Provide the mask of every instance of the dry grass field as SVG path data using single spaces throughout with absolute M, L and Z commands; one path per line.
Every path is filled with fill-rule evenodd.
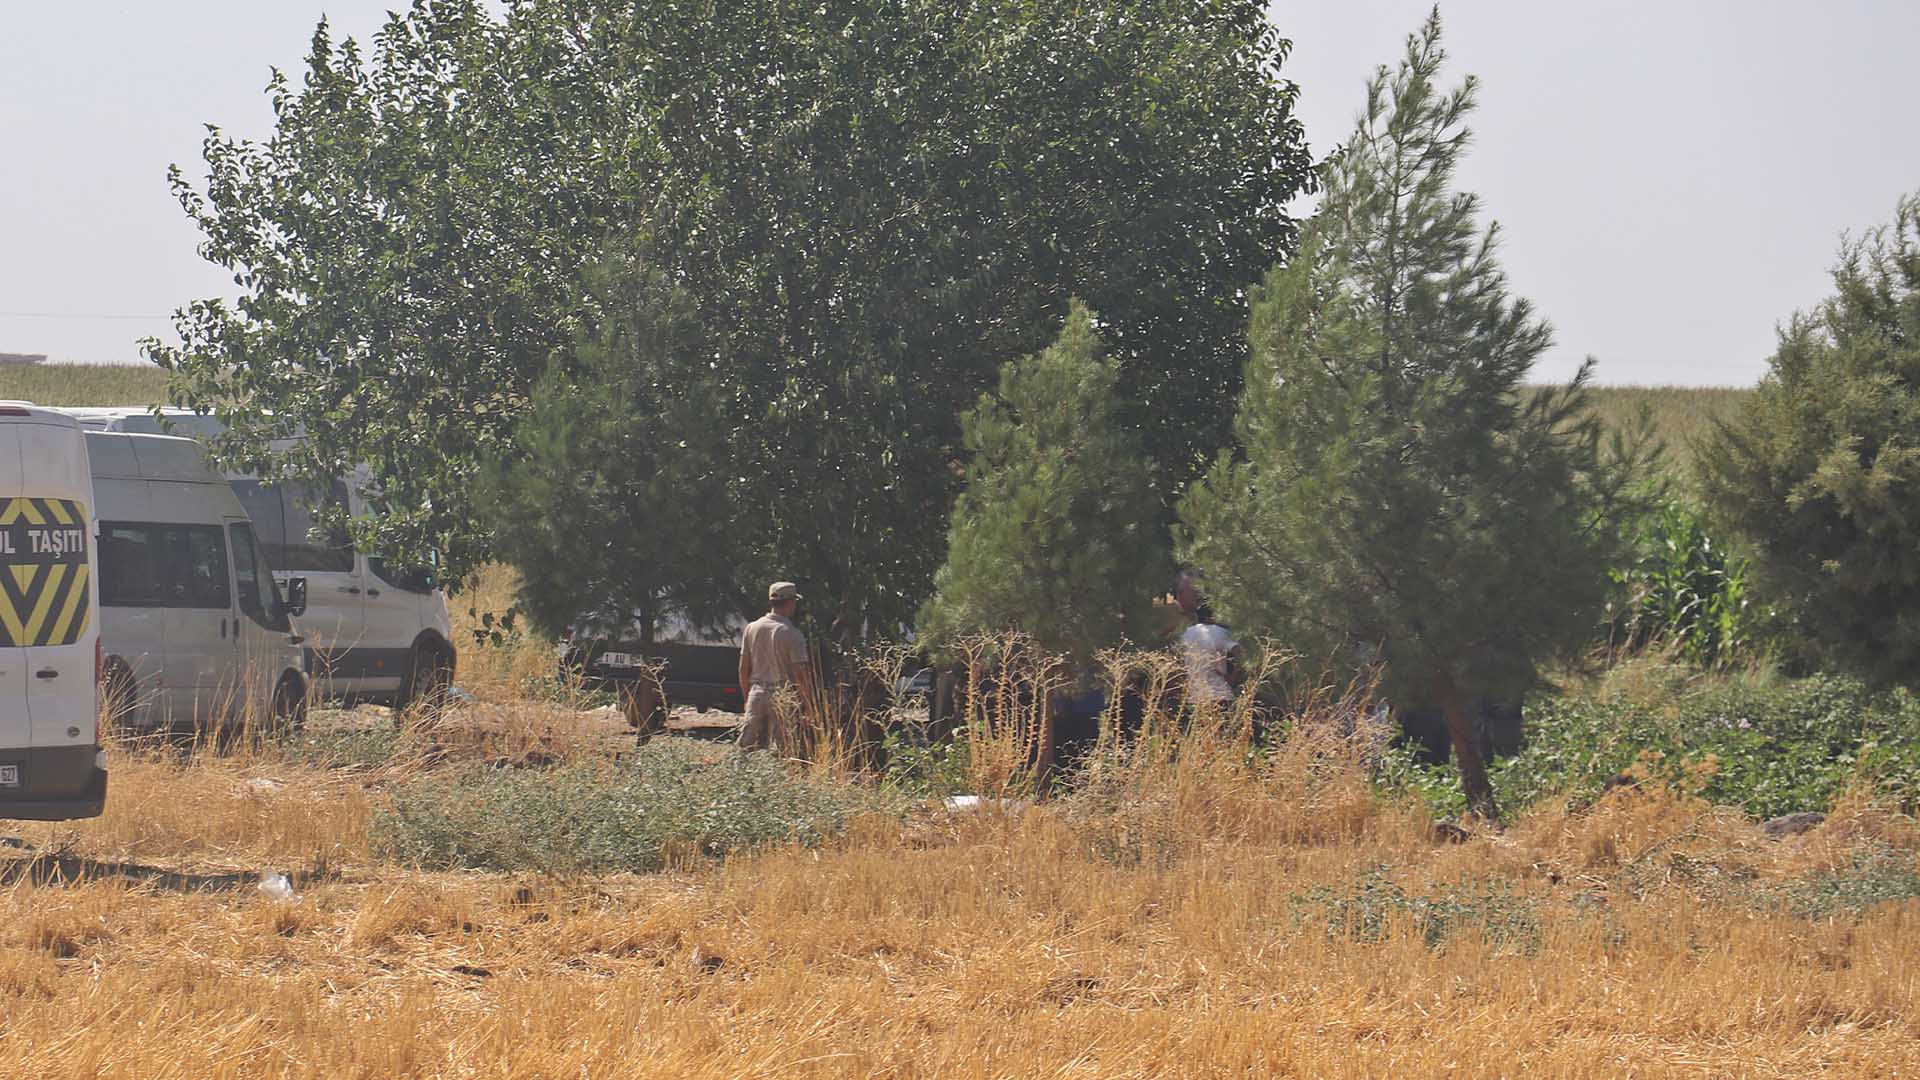
M 461 683 L 476 699 L 397 735 L 383 710 L 316 714 L 308 742 L 228 749 L 117 742 L 107 815 L 90 823 L 0 823 L 0 1077 L 1325 1077 L 1920 1077 L 1920 823 L 1862 794 L 1846 799 L 1812 832 L 1774 841 L 1747 817 L 1647 783 L 1624 783 L 1590 804 L 1549 799 L 1501 831 L 1446 843 L 1422 806 L 1373 786 L 1364 753 L 1326 722 L 1305 724 L 1265 758 L 1204 732 L 1113 749 L 1075 792 L 1035 805 L 1016 799 L 951 810 L 933 793 L 794 763 L 781 782 L 853 809 L 833 827 L 722 849 L 707 841 L 667 844 L 656 873 L 447 869 L 395 855 L 396 808 L 413 804 L 415 830 L 467 828 L 410 796 L 425 783 L 469 799 L 489 828 L 567 842 L 605 824 L 566 818 L 552 803 L 498 804 L 498 793 L 624 777 L 647 755 L 671 756 L 689 789 L 743 781 L 726 746 L 672 738 L 635 750 L 614 721 L 554 683 L 549 646 L 522 635 L 463 651 Z M 453 599 L 457 620 L 506 607 L 511 579 L 491 570 Z M 973 790 L 1005 784 L 1018 751 L 974 734 Z M 1676 403 L 1664 423 L 1681 430 L 1725 401 L 1649 390 Z M 258 886 L 286 872 L 296 897 L 278 899 Z M 748 775 L 747 801 L 774 802 L 767 779 Z M 56 397 L 0 382 L 0 396 Z M 72 400 L 106 401 L 96 385 Z
M 1538 807 L 1503 834 L 1440 844 L 1424 811 L 1376 794 L 1344 743 L 1306 730 L 1256 768 L 1234 742 L 1192 735 L 1177 752 L 1116 757 L 1088 794 L 1039 805 L 951 813 L 934 803 L 854 819 L 822 845 L 781 844 L 718 861 L 686 853 L 649 875 L 429 872 L 381 861 L 370 836 L 394 790 L 475 746 L 448 740 L 440 761 L 401 753 L 377 763 L 319 765 L 273 747 L 232 753 L 121 749 L 108 814 L 97 822 L 1 827 L 0 868 L 0 1075 L 45 1077 L 742 1076 L 821 1077 L 1779 1077 L 1920 1075 L 1920 900 L 1873 903 L 1873 873 L 1913 874 L 1920 838 L 1914 821 L 1856 799 L 1808 835 L 1773 842 L 1740 816 L 1657 790 L 1622 787 L 1588 808 Z M 605 759 L 603 742 L 554 740 L 564 710 L 527 707 L 494 723 L 585 762 Z M 262 871 L 290 872 L 298 901 L 274 899 L 256 887 Z M 730 751 L 704 744 L 694 755 L 718 770 Z

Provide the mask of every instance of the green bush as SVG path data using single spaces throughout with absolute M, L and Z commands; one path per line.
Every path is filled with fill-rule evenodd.
M 884 747 L 887 764 L 884 779 L 888 787 L 906 796 L 916 798 L 941 798 L 970 790 L 970 742 L 964 727 L 945 738 L 930 737 L 926 730 L 901 724 L 889 730 L 885 737 Z
M 1439 949 L 1462 933 L 1479 933 L 1496 951 L 1532 954 L 1540 945 L 1540 922 L 1533 903 L 1504 885 L 1491 885 L 1475 893 L 1444 892 L 1414 897 L 1386 877 L 1386 867 L 1373 867 L 1344 891 L 1328 887 L 1314 889 L 1293 899 L 1297 915 L 1305 925 L 1321 925 L 1329 937 L 1369 943 L 1384 941 L 1395 923 L 1403 923 L 1419 934 L 1429 948 Z
M 660 740 L 619 764 L 586 764 L 543 770 L 478 767 L 423 777 L 398 789 L 391 809 L 376 816 L 371 829 L 376 855 L 392 861 L 429 868 L 522 869 L 553 873 L 657 870 L 673 852 L 719 856 L 780 842 L 816 843 L 840 830 L 851 814 L 873 806 L 875 797 L 853 787 L 796 776 L 773 755 L 724 753 L 680 740 Z
M 284 744 L 284 751 L 295 761 L 326 768 L 377 768 L 391 763 L 401 754 L 407 741 L 403 733 L 391 724 L 377 724 L 365 727 L 331 726 L 311 726 L 290 736 Z
M 1761 905 L 1809 919 L 1827 919 L 1842 913 L 1860 914 L 1882 903 L 1895 903 L 1920 898 L 1920 874 L 1916 874 L 1912 858 L 1883 845 L 1870 845 L 1852 853 L 1847 867 L 1786 884 L 1775 889 Z
M 1521 752 L 1494 765 L 1491 779 L 1508 806 L 1522 807 L 1559 794 L 1581 799 L 1597 796 L 1611 779 L 1629 769 L 1763 818 L 1800 810 L 1824 809 L 1854 780 L 1864 778 L 1909 810 L 1920 804 L 1920 702 L 1904 691 L 1874 692 L 1854 678 L 1825 674 L 1788 682 L 1757 684 L 1724 679 L 1678 693 L 1659 707 L 1614 696 L 1540 695 L 1527 702 L 1528 744 Z M 1417 764 L 1406 750 L 1396 750 L 1382 768 L 1383 783 L 1421 795 L 1439 813 L 1458 813 L 1465 808 L 1446 769 Z

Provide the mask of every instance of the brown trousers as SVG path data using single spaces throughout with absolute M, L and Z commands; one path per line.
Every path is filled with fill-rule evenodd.
M 779 688 L 756 684 L 750 687 L 745 706 L 745 720 L 739 734 L 738 745 L 741 750 L 774 749 L 784 753 L 786 742 L 786 724 L 775 701 Z

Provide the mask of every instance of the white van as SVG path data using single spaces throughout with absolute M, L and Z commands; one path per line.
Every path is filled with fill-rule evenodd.
M 352 516 L 369 512 L 360 492 L 367 478 L 363 469 L 357 476 L 337 480 L 321 490 L 298 483 L 270 485 L 245 474 L 228 474 L 228 480 L 252 519 L 269 561 L 283 582 L 297 576 L 308 580 L 308 609 L 298 620 L 298 631 L 306 638 L 308 674 L 320 698 L 348 703 L 367 701 L 401 707 L 450 687 L 456 660 L 446 596 L 425 575 L 401 572 L 355 549 L 341 535 L 315 535 L 316 509 L 344 504 Z M 147 410 L 121 407 L 67 410 L 90 430 L 133 433 L 171 433 L 207 440 L 224 430 L 217 418 L 178 409 L 163 409 L 164 422 Z M 291 442 L 275 442 L 274 449 L 285 449 Z
M 51 820 L 95 817 L 103 812 L 107 782 L 105 755 L 99 747 L 97 682 L 99 650 L 93 499 L 85 437 L 71 417 L 24 403 L 0 401 L 0 818 Z
M 303 649 L 290 621 L 307 586 L 296 583 L 291 601 L 284 600 L 251 521 L 222 474 L 211 469 L 198 442 L 169 436 L 87 432 L 86 438 L 97 517 L 102 682 L 116 722 L 134 728 L 183 726 L 219 732 L 250 723 L 279 727 L 296 726 L 304 719 L 307 691 Z

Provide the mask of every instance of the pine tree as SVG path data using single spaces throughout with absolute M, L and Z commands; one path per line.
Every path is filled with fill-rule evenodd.
M 962 420 L 966 446 L 972 456 L 951 524 L 948 555 L 918 623 L 923 637 L 938 645 L 969 634 L 1018 630 L 1049 651 L 1065 654 L 1084 670 L 1097 649 L 1146 632 L 1153 589 L 1169 571 L 1164 524 L 1151 486 L 1149 462 L 1137 432 L 1124 423 L 1117 368 L 1105 355 L 1089 309 L 1076 302 L 1056 343 L 1040 353 L 1002 367 L 997 394 L 984 397 Z
M 579 298 L 583 324 L 578 340 L 557 358 L 512 429 L 513 442 L 480 484 L 477 510 L 492 526 L 496 554 L 520 575 L 519 604 L 539 630 L 555 635 L 582 615 L 623 617 L 637 612 L 645 636 L 670 619 L 717 629 L 760 599 L 734 587 L 748 558 L 745 543 L 767 501 L 739 497 L 726 463 L 726 433 L 714 420 L 725 392 L 714 377 L 713 346 L 688 295 L 637 250 L 613 250 L 591 270 Z
M 1734 420 L 1720 425 L 1701 452 L 1703 488 L 1719 516 L 1753 543 L 1759 588 L 1787 606 L 1817 658 L 1889 683 L 1920 686 L 1920 466 L 1920 193 L 1901 201 L 1893 225 L 1845 246 L 1833 274 L 1835 294 L 1810 313 L 1795 317 L 1783 331 L 1767 375 Z
M 1239 457 L 1223 457 L 1181 504 L 1180 557 L 1204 569 L 1213 602 L 1241 626 L 1268 629 L 1286 646 L 1356 668 L 1379 662 L 1389 701 L 1443 708 L 1464 788 L 1474 811 L 1490 819 L 1498 813 L 1469 717 L 1473 698 L 1523 693 L 1544 658 L 1592 640 L 1619 540 L 1609 503 L 1619 493 L 1619 475 L 1601 460 L 1598 426 L 1584 407 L 1588 366 L 1569 387 L 1534 393 L 1522 384 L 1552 334 L 1524 299 L 1511 298 L 1495 256 L 1496 230 L 1478 228 L 1479 200 L 1451 189 L 1475 97 L 1474 79 L 1445 94 L 1433 83 L 1443 61 L 1437 10 L 1414 37 L 1397 72 L 1378 71 L 1352 142 L 1327 166 L 1323 202 L 1294 260 L 1271 273 L 1254 299 L 1249 368 L 1236 422 Z

